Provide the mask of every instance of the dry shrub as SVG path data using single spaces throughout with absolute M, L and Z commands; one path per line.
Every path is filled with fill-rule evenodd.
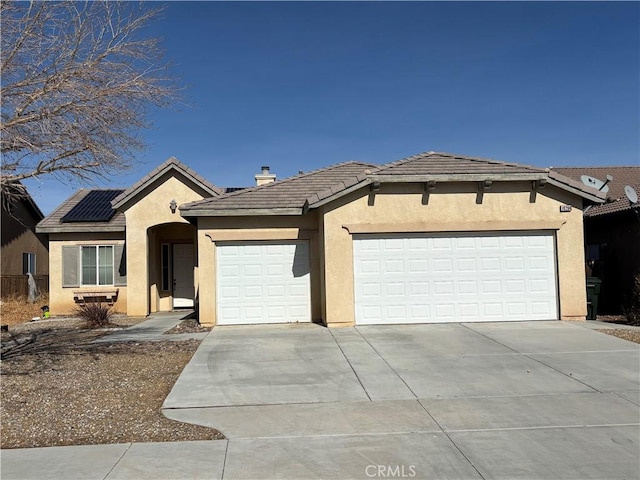
M 20 296 L 12 296 L 3 300 L 0 304 L 0 323 L 3 325 L 16 325 L 28 322 L 33 318 L 38 317 L 42 317 L 43 313 L 41 307 L 48 305 L 49 300 L 47 294 L 40 296 L 34 303 L 30 303 L 26 297 Z
M 99 302 L 87 302 L 76 307 L 76 313 L 79 318 L 86 322 L 86 325 L 90 328 L 102 328 L 111 325 L 114 312 L 112 308 Z

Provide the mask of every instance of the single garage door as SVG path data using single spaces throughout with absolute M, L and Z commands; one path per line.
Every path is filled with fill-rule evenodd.
M 369 235 L 354 235 L 354 256 L 355 310 L 357 324 L 384 324 L 536 320 L 557 319 L 556 271 L 553 234 L 548 232 L 527 232 L 501 233 Z
M 218 244 L 216 249 L 217 263 L 217 321 L 220 325 L 303 322 L 311 322 L 309 250 L 308 242 L 304 241 L 286 242 L 260 242 L 226 243 Z

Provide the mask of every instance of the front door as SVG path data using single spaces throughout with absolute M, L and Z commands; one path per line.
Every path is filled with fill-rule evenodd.
M 173 307 L 194 307 L 194 265 L 193 244 L 173 244 L 173 250 L 172 255 L 173 263 L 172 267 L 173 277 Z

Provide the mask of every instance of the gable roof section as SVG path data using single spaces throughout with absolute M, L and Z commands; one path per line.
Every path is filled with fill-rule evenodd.
M 608 183 L 609 190 L 606 194 L 606 200 L 605 204 L 595 205 L 585 211 L 585 217 L 595 217 L 620 212 L 634 208 L 624 193 L 624 187 L 628 185 L 635 189 L 636 193 L 640 196 L 640 166 L 612 166 L 610 167 L 563 167 L 553 168 L 552 171 L 557 172 L 573 179 L 581 183 L 580 176 L 587 175 L 605 181 L 607 175 L 611 175 L 614 179 Z
M 584 185 L 558 173 L 536 167 L 481 158 L 438 152 L 425 152 L 381 166 L 376 169 L 366 173 L 365 177 L 360 184 L 348 187 L 341 191 L 324 192 L 320 195 L 313 195 L 308 198 L 308 208 L 315 208 L 334 200 L 349 192 L 373 182 L 392 182 L 465 181 L 479 181 L 490 180 L 494 181 L 543 180 L 549 183 L 595 202 L 602 202 L 605 198 L 600 192 Z
M 114 213 L 108 221 L 78 221 L 69 223 L 65 223 L 61 220 L 93 192 L 107 192 L 105 195 L 108 200 L 114 196 L 121 194 L 125 190 L 107 189 L 81 189 L 66 200 L 56 209 L 49 215 L 39 222 L 35 228 L 38 233 L 94 232 L 125 232 L 125 217 L 123 213 L 114 211 Z M 109 201 L 108 208 L 112 208 Z M 106 204 L 99 207 L 106 207 Z
M 256 215 L 298 215 L 302 213 L 310 195 L 316 195 L 320 192 L 329 191 L 342 191 L 365 180 L 365 171 L 373 169 L 377 165 L 353 161 L 339 164 L 291 177 L 271 183 L 230 193 L 216 197 L 186 204 L 180 207 L 181 214 L 186 217 L 193 216 Z
M 171 157 L 137 182 L 113 199 L 112 203 L 113 209 L 119 209 L 134 201 L 143 191 L 157 180 L 167 173 L 172 171 L 176 172 L 185 178 L 195 186 L 212 196 L 216 196 L 224 193 L 224 190 L 217 187 L 209 182 L 194 171 L 182 163 L 174 157 Z
M 463 179 L 468 180 L 470 175 L 477 175 L 479 179 L 487 179 L 487 176 L 510 175 L 525 175 L 530 174 L 534 177 L 547 172 L 543 169 L 531 166 L 488 159 L 438 152 L 425 152 L 381 166 L 377 171 L 372 173 L 372 177 L 385 177 L 400 177 L 408 174 L 414 178 L 423 175 L 428 176 L 431 180 L 433 176 L 454 177 L 461 175 Z

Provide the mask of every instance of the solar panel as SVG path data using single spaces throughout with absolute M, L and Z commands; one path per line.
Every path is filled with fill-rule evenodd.
M 246 189 L 249 187 L 226 187 L 225 189 L 225 193 L 230 193 Z
M 113 217 L 116 212 L 111 205 L 111 201 L 120 194 L 124 190 L 92 190 L 81 200 L 66 214 L 61 219 L 61 223 L 86 222 L 107 222 Z

